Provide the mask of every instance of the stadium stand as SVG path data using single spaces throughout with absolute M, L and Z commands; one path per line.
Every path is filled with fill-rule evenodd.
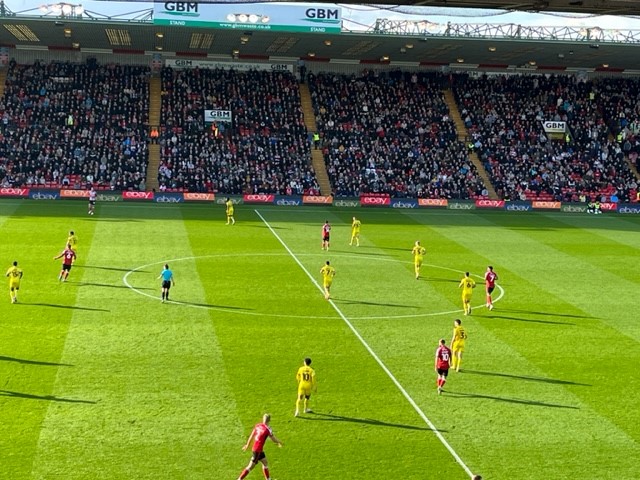
M 356 75 L 308 72 L 307 79 L 320 140 L 316 143 L 304 123 L 298 83 L 290 72 L 162 69 L 161 129 L 156 140 L 160 146 L 161 160 L 157 174 L 160 191 L 218 192 L 223 194 L 272 193 L 287 195 L 319 194 L 319 186 L 310 159 L 314 143 L 322 151 L 335 196 L 378 194 L 399 197 L 481 199 L 488 194 L 468 154 L 477 152 L 499 196 L 508 200 L 607 201 L 614 196 L 623 202 L 637 200 L 638 180 L 626 160 L 637 165 L 640 149 L 640 82 L 634 79 L 604 78 L 586 81 L 570 75 L 499 75 L 472 77 L 466 74 L 366 70 Z M 0 187 L 85 188 L 91 184 L 100 189 L 144 190 L 148 156 L 149 69 L 145 67 L 54 62 L 21 65 L 11 62 L 6 73 L 5 91 L 0 108 Z M 442 91 L 451 87 L 469 137 L 467 143 L 460 142 Z M 552 141 L 542 130 L 542 120 L 567 121 L 570 137 Z M 231 110 L 233 123 L 205 124 L 202 114 L 203 110 Z
M 215 192 L 229 194 L 256 193 L 272 193 L 293 195 L 306 193 L 317 194 L 319 189 L 310 160 L 310 146 L 302 115 L 297 82 L 293 74 L 286 72 L 207 70 L 202 69 L 176 70 L 166 67 L 161 72 L 163 93 L 160 142 L 161 148 L 161 162 L 158 174 L 160 189 L 170 191 Z M 206 125 L 203 116 L 203 110 L 231 110 L 233 124 L 217 123 Z
M 639 169 L 640 165 L 638 161 L 640 152 L 640 80 L 628 78 L 605 78 L 598 81 L 594 90 L 594 95 L 617 143 L 621 145 L 624 153 L 635 168 Z
M 388 194 L 395 197 L 445 198 L 474 198 L 486 196 L 487 192 L 468 158 L 464 144 L 458 141 L 454 124 L 450 118 L 442 91 L 447 85 L 447 77 L 438 73 L 421 73 L 364 71 L 359 75 L 342 75 L 330 73 L 309 74 L 307 79 L 314 105 L 316 120 L 321 137 L 320 141 L 333 187 L 336 196 L 357 196 L 363 194 Z
M 538 200 L 583 201 L 592 198 L 607 202 L 613 194 L 623 201 L 635 199 L 636 178 L 625 162 L 622 146 L 613 140 L 596 98 L 594 82 L 578 80 L 575 76 L 548 75 L 486 76 L 475 78 L 463 74 L 453 76 L 453 89 L 470 135 L 469 146 L 479 154 L 498 194 L 504 198 L 514 200 Z M 568 137 L 552 141 L 544 132 L 541 123 L 546 120 L 566 121 L 569 128 Z
M 16 187 L 21 186 L 48 188 L 86 188 L 91 185 L 101 189 L 124 190 L 143 190 L 147 162 L 148 68 L 139 66 L 99 65 L 94 62 L 75 64 L 57 62 L 22 65 L 11 62 L 8 69 L 5 91 L 0 108 L 0 185 Z

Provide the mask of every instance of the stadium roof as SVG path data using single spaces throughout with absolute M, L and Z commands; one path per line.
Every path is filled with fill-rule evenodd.
M 66 17 L 6 16 L 0 28 L 0 45 L 26 50 L 80 50 L 87 52 L 149 53 L 154 52 L 185 57 L 226 59 L 290 61 L 301 58 L 308 61 L 346 63 L 388 63 L 404 66 L 418 65 L 473 67 L 479 65 L 483 67 L 562 70 L 575 69 L 615 71 L 623 70 L 640 70 L 640 31 L 620 32 L 596 28 L 558 27 L 550 29 L 512 25 L 497 26 L 486 24 L 462 25 L 456 33 L 433 32 L 417 36 L 405 22 L 381 21 L 381 27 L 367 32 L 343 32 L 339 34 L 298 33 L 153 25 L 149 11 L 135 20 L 83 16 L 79 18 Z M 547 3 L 555 9 L 567 8 L 595 11 L 604 6 L 627 5 L 629 13 L 635 8 L 640 14 L 640 1 L 612 0 L 586 0 L 580 1 L 552 0 Z M 446 0 L 446 5 L 520 8 L 525 9 L 532 4 L 500 1 Z M 412 5 L 444 5 L 444 0 L 423 0 Z

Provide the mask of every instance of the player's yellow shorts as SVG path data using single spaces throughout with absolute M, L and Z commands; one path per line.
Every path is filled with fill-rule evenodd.
M 452 348 L 452 352 L 464 352 L 464 348 L 465 346 L 464 342 L 454 342 L 452 345 L 451 350 Z
M 326 288 L 331 286 L 332 284 L 332 279 L 326 279 L 324 280 L 323 281 L 323 286 Z
M 300 384 L 298 388 L 298 394 L 299 398 L 301 396 L 310 397 L 311 393 L 311 385 L 305 384 Z
M 415 258 L 414 261 L 414 265 L 418 267 L 422 265 L 423 261 L 423 258 L 421 257 L 419 258 Z
M 19 290 L 20 284 L 19 282 L 11 282 L 9 283 L 9 287 L 12 291 L 14 289 Z
M 472 294 L 463 294 L 462 296 L 462 300 L 465 304 L 466 303 L 470 302 Z

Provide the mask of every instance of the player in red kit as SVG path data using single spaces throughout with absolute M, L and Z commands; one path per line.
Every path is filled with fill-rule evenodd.
M 243 447 L 243 451 L 246 451 L 252 440 L 254 441 L 252 449 L 252 456 L 248 465 L 241 473 L 237 480 L 243 480 L 257 464 L 261 461 L 264 476 L 266 480 L 270 480 L 270 476 L 267 459 L 263 450 L 265 442 L 269 438 L 280 447 L 282 447 L 282 442 L 276 438 L 269 426 L 270 418 L 270 414 L 264 414 L 262 423 L 256 424 L 251 433 L 246 443 Z
M 66 282 L 70 271 L 73 264 L 76 258 L 76 252 L 72 249 L 70 244 L 67 244 L 65 250 L 60 254 L 53 259 L 55 260 L 63 257 L 62 268 L 58 277 L 59 281 Z
M 438 394 L 441 394 L 449 371 L 452 354 L 451 350 L 447 347 L 445 339 L 441 339 L 435 355 L 435 370 L 438 376 L 437 381 L 437 388 Z
M 495 288 L 495 283 L 498 279 L 498 275 L 493 271 L 493 266 L 488 266 L 484 278 L 485 278 L 486 298 L 486 306 L 489 310 L 493 309 L 492 297 L 492 293 Z
M 322 228 L 322 249 L 329 251 L 330 235 L 331 227 L 328 220 L 326 220 Z

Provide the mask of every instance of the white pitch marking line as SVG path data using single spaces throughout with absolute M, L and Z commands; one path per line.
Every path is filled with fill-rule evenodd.
M 330 299 L 329 302 L 340 317 L 383 370 L 396 386 L 418 414 L 428 426 L 467 474 L 473 478 L 473 473 L 425 414 L 384 363 L 334 302 Z M 258 210 L 254 210 L 271 232 L 298 265 L 306 274 L 314 285 L 323 293 L 323 289 L 320 285 L 307 269 L 261 214 Z

